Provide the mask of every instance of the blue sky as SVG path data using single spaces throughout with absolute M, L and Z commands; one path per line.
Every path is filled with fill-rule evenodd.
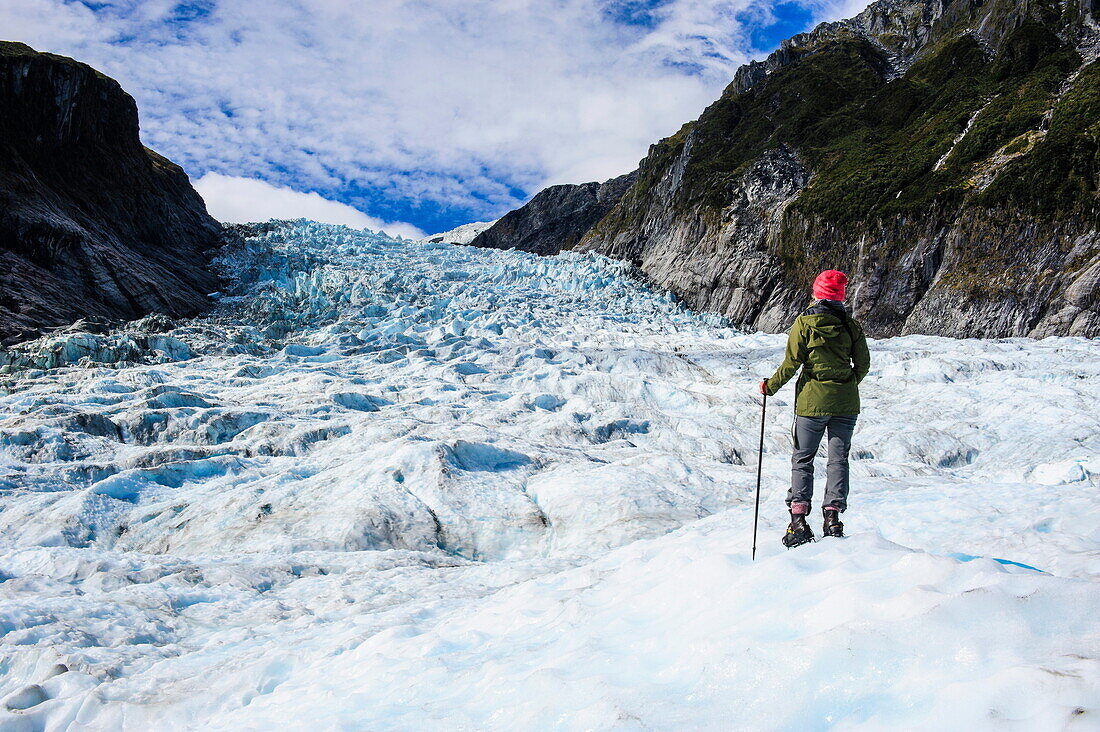
M 408 234 L 442 231 L 468 221 L 494 219 L 549 184 L 605 179 L 632 170 L 652 142 L 673 132 L 717 97 L 743 62 L 764 56 L 783 39 L 823 21 L 849 16 L 864 7 L 858 0 L 797 0 L 777 3 L 752 0 L 190 0 L 6 0 L 0 7 L 0 24 L 7 38 L 85 61 L 117 79 L 138 100 L 144 143 L 183 165 L 219 219 L 304 215 Z

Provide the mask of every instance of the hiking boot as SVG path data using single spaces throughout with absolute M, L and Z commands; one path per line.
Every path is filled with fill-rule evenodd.
M 831 537 L 843 537 L 843 524 L 839 519 L 839 509 L 831 506 L 823 507 L 823 513 L 824 519 L 822 532 L 824 536 Z
M 795 514 L 791 512 L 791 521 L 783 538 L 783 544 L 789 549 L 807 543 L 814 541 L 814 536 L 809 526 L 806 522 L 806 516 L 803 514 Z

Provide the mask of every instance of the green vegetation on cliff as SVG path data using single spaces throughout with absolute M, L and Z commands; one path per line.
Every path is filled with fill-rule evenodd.
M 1072 212 L 1082 205 L 1084 215 L 1096 214 L 1100 165 L 1100 61 L 1094 61 L 1082 70 L 1069 89 L 1054 105 L 1050 117 L 1048 133 L 1034 146 L 1031 152 L 1013 163 L 1010 175 L 1002 175 L 992 182 L 982 199 L 991 204 L 1032 208 L 1038 203 L 1046 203 L 1046 208 L 1063 212 Z
M 1040 213 L 1077 213 L 1096 204 L 1095 135 L 1095 84 L 1090 74 L 1082 74 L 1058 107 L 1055 99 L 1063 82 L 1081 63 L 1080 57 L 1043 26 L 1026 22 L 1006 39 L 998 55 L 989 60 L 976 40 L 966 34 L 945 41 L 897 79 L 885 82 L 879 72 L 884 63 L 879 51 L 864 40 L 843 40 L 780 70 L 747 94 L 725 97 L 707 110 L 694 127 L 697 138 L 685 176 L 684 203 L 701 196 L 708 206 L 724 206 L 723 191 L 763 151 L 783 144 L 795 149 L 814 172 L 814 180 L 793 205 L 803 213 L 844 224 L 925 210 L 933 204 L 956 204 L 977 188 L 974 179 L 993 155 L 1026 152 L 1030 143 L 1020 137 L 1033 130 L 1043 136 L 1044 115 L 1054 106 L 1057 119 L 1039 145 L 1058 148 L 1059 155 L 1023 156 L 993 178 L 999 185 L 981 200 L 1011 198 L 1014 205 Z M 1070 181 L 1060 181 L 1067 166 L 1073 171 Z M 1015 141 L 1016 150 L 1001 150 Z
M 725 206 L 728 186 L 767 149 L 787 145 L 808 156 L 811 163 L 826 163 L 819 155 L 847 124 L 836 112 L 869 95 L 882 85 L 882 73 L 886 63 L 879 51 L 864 40 L 852 38 L 837 42 L 797 63 L 777 71 L 763 83 L 743 95 L 726 94 L 705 111 L 693 128 L 693 146 L 684 178 L 684 189 L 689 197 L 704 196 L 707 206 Z
M 765 151 L 782 146 L 794 149 L 814 177 L 792 206 L 795 211 L 840 225 L 868 223 L 893 216 L 955 208 L 966 200 L 976 205 L 1011 205 L 1023 212 L 1060 217 L 1088 214 L 1097 210 L 1098 141 L 1100 137 L 1100 70 L 1094 62 L 1063 87 L 1082 62 L 1080 56 L 1043 25 L 1029 20 L 1009 33 L 992 59 L 970 34 L 949 36 L 932 48 L 901 77 L 886 81 L 887 61 L 880 49 L 856 35 L 840 38 L 778 70 L 744 94 L 729 90 L 695 121 L 651 148 L 634 189 L 624 199 L 624 204 L 598 227 L 597 234 L 632 226 L 630 201 L 643 199 L 681 155 L 690 138 L 688 161 L 673 204 L 676 208 L 719 211 L 729 203 L 729 189 Z
M 868 98 L 839 111 L 849 132 L 831 139 L 823 151 L 813 151 L 819 176 L 795 205 L 804 212 L 845 223 L 922 211 L 934 204 L 955 204 L 976 188 L 974 179 L 987 159 L 1031 129 L 1039 131 L 1045 112 L 1052 106 L 1061 84 L 1082 60 L 1042 26 L 1027 23 L 1007 38 L 998 56 L 988 61 L 977 42 L 968 35 L 950 40 L 913 66 L 903 78 L 890 82 Z M 1045 213 L 1079 208 L 1091 202 L 1081 196 L 1069 201 L 1042 190 L 1032 190 L 1019 205 Z M 1012 179 L 1015 170 L 1001 171 L 999 179 Z

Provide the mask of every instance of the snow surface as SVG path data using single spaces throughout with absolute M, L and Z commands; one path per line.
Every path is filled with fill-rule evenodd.
M 696 316 L 631 279 L 628 265 L 588 254 L 553 257 L 407 241 L 327 225 L 287 223 L 227 254 L 220 264 L 235 283 L 212 316 L 176 325 L 147 320 L 110 333 L 59 333 L 6 354 L 0 386 L 0 729 L 826 729 L 1096 729 L 1100 723 L 1100 342 L 1078 339 L 966 341 L 914 336 L 874 342 L 854 454 L 847 538 L 783 550 L 792 389 L 769 401 L 758 557 L 749 561 L 760 408 L 755 386 L 781 359 L 783 336 L 738 333 L 713 316 Z
M 493 226 L 498 220 L 484 222 L 474 222 L 461 225 L 449 231 L 431 235 L 420 240 L 425 243 L 438 243 L 469 244 L 480 234 Z

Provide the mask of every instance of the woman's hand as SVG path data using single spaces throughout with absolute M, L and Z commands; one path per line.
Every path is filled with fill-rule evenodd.
M 765 379 L 760 382 L 759 389 L 760 393 L 767 396 L 767 391 L 768 383 L 767 379 Z

